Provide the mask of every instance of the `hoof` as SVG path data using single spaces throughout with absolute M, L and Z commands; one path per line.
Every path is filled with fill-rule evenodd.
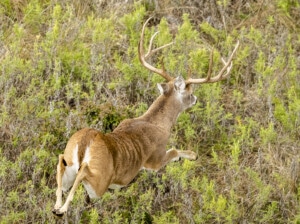
M 63 217 L 64 213 L 65 212 L 60 212 L 59 209 L 54 209 L 53 208 L 52 213 L 58 217 Z

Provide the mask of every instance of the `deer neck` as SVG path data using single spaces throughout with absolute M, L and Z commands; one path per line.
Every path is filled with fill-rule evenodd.
M 141 119 L 145 120 L 148 122 L 152 123 L 165 129 L 170 130 L 171 128 L 175 123 L 178 117 L 181 112 L 181 106 L 177 103 L 176 105 L 175 101 L 170 98 L 163 95 L 161 95 L 156 99 L 145 113 L 145 114 L 138 118 Z

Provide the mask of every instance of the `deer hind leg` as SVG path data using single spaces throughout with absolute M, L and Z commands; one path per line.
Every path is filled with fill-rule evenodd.
M 63 154 L 60 154 L 59 157 L 59 161 L 57 167 L 57 173 L 56 177 L 57 183 L 56 198 L 56 202 L 53 211 L 59 209 L 62 205 L 62 177 L 64 173 L 65 169 L 64 161 L 64 157 Z
M 63 214 L 67 212 L 68 208 L 68 207 L 70 203 L 73 199 L 75 192 L 75 191 L 79 185 L 81 181 L 85 178 L 88 172 L 88 167 L 87 163 L 82 163 L 78 173 L 77 174 L 73 185 L 66 200 L 64 204 L 61 208 L 57 209 L 54 210 L 53 213 L 58 216 L 63 216 Z
M 62 191 L 66 192 L 73 184 L 75 180 L 77 172 L 78 172 L 79 164 L 77 163 L 72 164 L 71 166 L 67 166 L 67 164 L 62 153 L 61 155 L 60 153 L 57 168 L 57 173 L 56 177 L 57 183 L 56 198 L 56 202 L 54 207 L 53 214 L 57 210 L 62 206 Z

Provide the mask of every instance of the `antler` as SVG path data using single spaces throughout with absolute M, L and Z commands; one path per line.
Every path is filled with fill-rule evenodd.
M 188 78 L 186 81 L 186 85 L 194 83 L 193 84 L 211 83 L 219 81 L 224 79 L 228 77 L 232 68 L 233 63 L 232 62 L 233 57 L 235 54 L 239 46 L 239 41 L 237 41 L 236 45 L 227 62 L 222 58 L 221 59 L 224 66 L 216 76 L 212 77 L 211 76 L 213 60 L 213 51 L 211 51 L 210 58 L 209 68 L 208 73 L 206 78 L 197 78 L 199 79 Z
M 150 19 L 152 19 L 152 17 L 150 17 L 144 24 L 142 29 L 140 41 L 138 47 L 138 53 L 140 61 L 144 67 L 148 68 L 147 69 L 160 75 L 168 81 L 174 80 L 173 79 L 165 70 L 163 65 L 162 64 L 162 69 L 155 68 L 155 67 L 151 65 L 146 61 L 147 57 L 151 56 L 154 53 L 166 47 L 167 47 L 174 43 L 173 42 L 169 43 L 157 48 L 153 49 L 152 48 L 152 44 L 155 37 L 159 32 L 154 33 L 151 38 L 150 41 L 148 48 L 148 51 L 145 55 L 143 45 L 144 47 L 144 36 L 145 28 Z

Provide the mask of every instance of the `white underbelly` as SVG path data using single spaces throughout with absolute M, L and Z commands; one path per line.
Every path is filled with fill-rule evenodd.
M 84 186 L 84 187 L 88 194 L 90 198 L 98 198 L 98 196 L 93 188 L 88 182 L 84 181 L 82 182 Z
M 120 189 L 125 186 L 122 185 L 112 184 L 111 185 L 110 184 L 108 188 L 110 189 L 117 190 L 115 189 Z

